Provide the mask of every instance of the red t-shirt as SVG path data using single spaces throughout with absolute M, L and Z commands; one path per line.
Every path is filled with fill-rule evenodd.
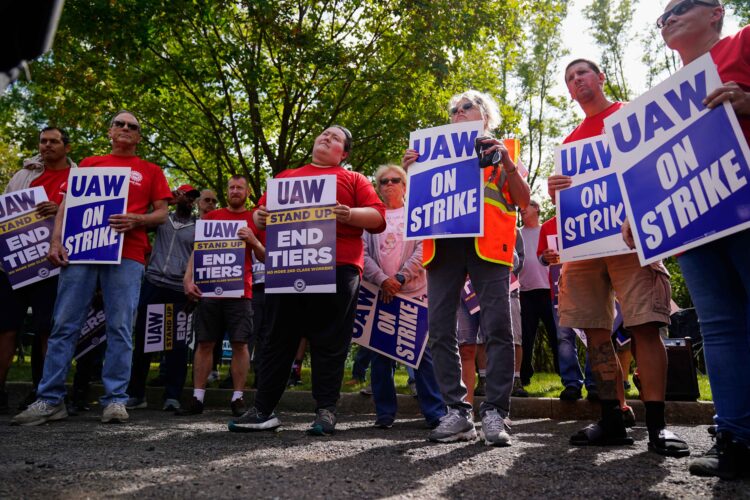
M 256 237 L 262 242 L 261 233 L 254 224 L 252 217 L 253 211 L 249 210 L 242 212 L 233 212 L 226 208 L 222 208 L 211 211 L 204 216 L 202 220 L 241 220 L 246 221 L 248 226 Z M 244 297 L 248 298 L 252 298 L 252 249 L 248 244 L 246 251 L 244 265 Z
M 46 168 L 42 174 L 30 183 L 30 187 L 43 187 L 49 200 L 57 204 L 61 204 L 64 198 L 63 185 L 67 182 L 70 170 L 70 167 L 59 170 L 53 170 Z
M 556 216 L 554 216 L 542 224 L 539 237 L 537 252 L 537 258 L 539 258 L 542 254 L 549 246 L 547 240 L 547 236 L 556 236 L 557 234 Z
M 713 46 L 710 52 L 715 63 L 722 82 L 726 83 L 732 81 L 736 83 L 746 92 L 750 92 L 750 26 L 746 26 L 736 33 L 722 39 Z M 750 116 L 737 116 L 741 128 L 746 139 L 750 144 Z
M 382 233 L 385 229 L 385 206 L 378 196 L 369 180 L 361 174 L 338 166 L 322 168 L 309 164 L 299 168 L 284 170 L 275 177 L 282 178 L 327 175 L 337 175 L 337 187 L 336 196 L 339 203 L 353 208 L 358 207 L 373 207 L 383 216 L 383 223 L 377 228 L 368 230 L 371 234 Z M 364 229 L 346 224 L 336 222 L 336 265 L 356 265 L 362 272 L 364 265 L 362 233 Z M 266 205 L 266 192 L 259 201 L 259 205 Z
M 594 116 L 586 117 L 566 138 L 562 143 L 568 143 L 604 134 L 604 119 L 623 107 L 625 103 L 619 102 L 615 102 L 607 108 Z
M 85 158 L 80 162 L 79 167 L 131 167 L 131 173 L 127 209 L 127 213 L 145 214 L 154 201 L 167 200 L 172 197 L 167 181 L 161 168 L 136 156 L 118 156 L 110 154 Z M 122 258 L 134 260 L 145 265 L 145 256 L 149 246 L 145 227 L 141 226 L 126 232 L 123 245 Z

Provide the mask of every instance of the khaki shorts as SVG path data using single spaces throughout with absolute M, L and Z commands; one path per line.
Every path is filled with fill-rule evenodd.
M 624 324 L 626 328 L 650 323 L 669 324 L 671 292 L 668 272 L 660 261 L 641 268 L 637 254 L 630 254 L 564 263 L 559 283 L 559 325 L 572 328 L 595 328 L 611 330 L 614 319 L 614 294 L 616 293 L 622 309 Z

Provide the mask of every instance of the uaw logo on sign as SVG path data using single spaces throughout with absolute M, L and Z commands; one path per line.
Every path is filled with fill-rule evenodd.
M 483 129 L 483 122 L 478 121 L 448 125 L 411 132 L 409 143 L 411 148 L 419 152 L 418 160 L 409 168 L 405 211 L 407 218 L 405 239 L 410 240 L 416 239 L 479 236 L 483 234 L 484 199 L 483 178 L 475 149 L 475 141 Z
M 187 332 L 191 329 L 192 315 L 180 310 L 175 314 L 176 310 L 180 309 L 185 304 L 148 304 L 146 312 L 146 327 L 144 347 L 144 353 L 170 351 L 185 345 L 188 337 Z
M 196 225 L 196 235 L 194 244 L 193 265 L 194 281 L 202 293 L 202 297 L 242 297 L 244 293 L 244 280 L 246 245 L 244 241 L 239 239 L 237 235 L 240 228 L 247 227 L 247 222 L 243 220 L 197 220 Z
M 48 200 L 43 187 L 36 187 L 0 195 L 0 261 L 14 290 L 58 274 L 60 269 L 54 267 L 47 259 L 50 238 L 54 227 L 54 216 L 42 217 L 37 213 L 35 208 L 38 203 Z
M 387 304 L 381 300 L 380 288 L 374 284 L 363 281 L 360 287 L 354 326 L 352 341 L 414 369 L 418 368 L 428 340 L 427 325 L 427 304 L 398 294 Z
M 123 235 L 114 231 L 109 224 L 109 217 L 126 213 L 131 168 L 124 167 L 92 167 L 71 169 L 68 182 L 68 192 L 66 196 L 62 240 L 71 263 L 89 263 L 120 264 L 123 239 Z
M 336 175 L 323 175 L 318 176 L 280 178 L 268 180 L 267 203 L 269 211 L 266 227 L 265 293 L 336 293 L 336 219 L 332 209 L 336 203 Z
M 625 215 L 624 204 L 616 174 L 612 168 L 612 156 L 605 134 L 558 146 L 555 150 L 555 174 L 572 176 L 573 186 L 556 192 L 557 230 L 561 238 L 560 257 L 563 262 L 632 253 L 622 239 L 621 230 Z

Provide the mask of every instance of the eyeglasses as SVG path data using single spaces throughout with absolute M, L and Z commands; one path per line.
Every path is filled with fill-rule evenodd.
M 139 131 L 140 127 L 138 124 L 127 122 L 120 120 L 114 120 L 112 123 L 113 127 L 120 128 L 124 129 L 125 128 L 132 131 Z
M 395 184 L 400 184 L 403 180 L 399 177 L 396 177 L 392 178 L 381 178 L 379 181 L 380 185 L 386 185 L 390 183 Z
M 218 199 L 206 197 L 208 198 L 204 198 L 200 201 L 202 201 L 206 203 L 211 203 L 215 204 L 219 201 L 217 200 Z
M 698 5 L 713 7 L 722 6 L 718 3 L 715 3 L 698 0 L 685 0 L 675 5 L 672 9 L 665 12 L 658 18 L 656 23 L 658 28 L 663 28 L 666 24 L 667 20 L 673 15 L 681 15 L 689 11 L 694 7 Z
M 459 110 L 467 111 L 475 106 L 474 102 L 469 101 L 460 106 L 455 106 L 449 109 L 450 115 L 454 115 L 458 113 Z

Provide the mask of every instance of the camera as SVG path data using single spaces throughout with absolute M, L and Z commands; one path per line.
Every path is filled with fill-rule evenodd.
M 500 151 L 496 151 L 490 155 L 483 154 L 485 150 L 493 146 L 492 144 L 485 144 L 481 142 L 492 138 L 488 136 L 481 136 L 476 138 L 475 143 L 475 149 L 479 158 L 479 168 L 483 168 L 493 166 L 497 166 L 501 162 L 502 156 Z

